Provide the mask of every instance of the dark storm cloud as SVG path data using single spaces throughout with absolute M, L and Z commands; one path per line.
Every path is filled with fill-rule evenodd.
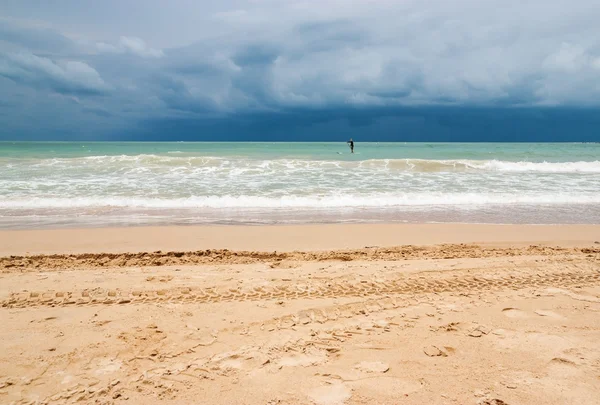
M 556 142 L 573 141 L 573 128 L 577 128 L 577 141 L 598 141 L 598 129 L 600 125 L 600 118 L 595 109 L 569 108 L 559 109 L 536 108 L 524 109 L 476 108 L 465 107 L 404 107 L 400 108 L 367 109 L 350 111 L 346 109 L 317 110 L 311 111 L 304 110 L 289 111 L 284 114 L 241 114 L 226 120 L 220 119 L 152 119 L 143 122 L 139 129 L 128 134 L 127 140 L 146 140 L 261 141 L 275 141 L 284 139 L 290 141 L 344 141 L 351 137 L 359 141 L 374 140 L 384 142 L 388 141 L 409 142 L 422 141 L 461 142 L 494 141 L 521 142 Z

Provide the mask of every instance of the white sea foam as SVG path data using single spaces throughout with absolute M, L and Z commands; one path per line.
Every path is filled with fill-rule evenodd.
M 172 156 L 183 153 L 178 151 L 173 151 L 166 155 L 153 155 L 147 154 L 133 155 L 95 156 L 76 158 L 57 158 L 32 161 L 26 163 L 39 167 L 74 167 L 96 165 L 100 165 L 106 169 L 108 164 L 117 168 L 134 165 L 152 168 L 160 166 L 171 167 L 202 167 L 271 168 L 295 170 L 300 169 L 326 169 L 330 168 L 349 169 L 372 169 L 417 172 L 489 171 L 494 172 L 529 172 L 552 173 L 600 173 L 600 161 L 545 162 L 458 159 L 452 160 L 404 159 L 337 160 L 274 159 L 270 160 L 263 160 L 248 158 L 199 156 Z M 12 160 L 11 165 L 16 163 Z
M 558 173 L 600 173 L 600 161 L 595 161 L 561 162 L 557 163 L 553 162 L 515 162 L 492 160 L 487 161 L 464 161 L 465 166 L 485 170 L 512 172 L 535 172 Z
M 73 208 L 115 207 L 130 208 L 163 208 L 167 209 L 190 208 L 228 208 L 232 209 L 251 208 L 362 208 L 392 207 L 411 206 L 447 206 L 451 205 L 474 206 L 493 204 L 539 204 L 550 205 L 573 204 L 600 204 L 600 194 L 575 194 L 566 192 L 562 194 L 491 194 L 469 193 L 420 193 L 324 196 L 291 196 L 275 197 L 253 196 L 233 196 L 229 195 L 181 198 L 105 197 L 47 198 L 37 197 L 25 199 L 5 199 L 0 202 L 0 208 L 6 209 Z

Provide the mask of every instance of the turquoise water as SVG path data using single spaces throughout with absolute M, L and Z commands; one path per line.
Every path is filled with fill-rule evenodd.
M 471 159 L 542 162 L 559 162 L 596 161 L 600 159 L 600 143 L 594 143 L 361 143 L 356 143 L 356 154 L 351 154 L 346 144 L 342 143 L 225 142 L 0 142 L 0 157 L 27 158 L 70 158 L 90 156 L 145 155 L 168 155 L 181 153 L 187 156 L 243 157 L 257 159 L 277 159 L 288 158 L 328 160 L 405 159 Z
M 254 143 L 30 142 L 0 142 L 0 228 L 168 224 L 231 223 L 258 224 L 273 223 L 346 222 L 477 222 L 500 223 L 600 223 L 600 144 L 375 143 L 356 143 L 353 155 L 345 143 Z

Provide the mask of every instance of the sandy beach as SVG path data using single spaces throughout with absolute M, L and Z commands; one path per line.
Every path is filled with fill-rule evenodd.
M 353 225 L 158 227 L 0 231 L 0 340 L 0 403 L 27 403 L 308 404 L 325 405 L 348 404 L 598 404 L 600 386 L 600 225 L 481 225 L 443 224 L 383 225 Z

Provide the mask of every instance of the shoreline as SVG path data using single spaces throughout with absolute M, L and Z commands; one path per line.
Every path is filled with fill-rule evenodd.
M 163 226 L 40 229 L 36 230 L 0 230 L 0 256 L 49 254 L 114 253 L 167 251 L 194 251 L 210 249 L 227 249 L 235 251 L 319 251 L 412 245 L 430 245 L 470 243 L 501 247 L 534 244 L 565 247 L 582 246 L 591 246 L 600 240 L 600 225 L 524 225 L 470 224 L 460 223 L 424 224 L 344 224 L 239 226 L 235 225 Z

